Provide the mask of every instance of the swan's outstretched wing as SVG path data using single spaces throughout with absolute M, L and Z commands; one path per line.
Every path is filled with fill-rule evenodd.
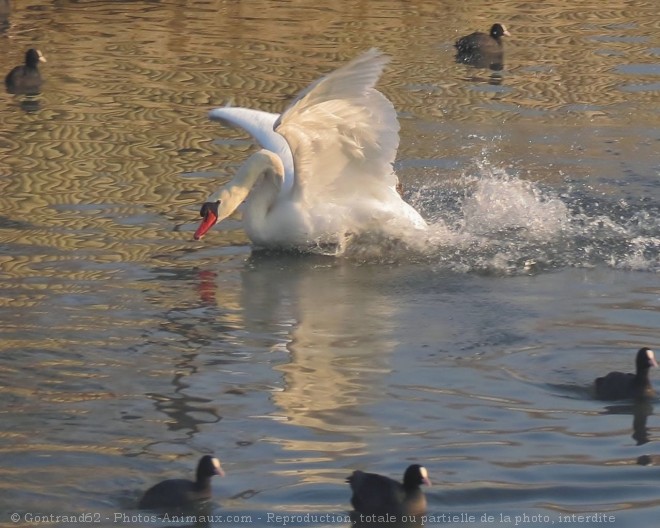
M 298 198 L 310 205 L 323 201 L 325 196 L 359 196 L 365 199 L 372 198 L 381 199 L 391 193 L 397 182 L 392 168 L 399 142 L 399 126 L 395 110 L 391 102 L 374 87 L 388 59 L 376 49 L 372 49 L 314 83 L 301 93 L 275 123 L 275 130 L 287 140 L 293 154 L 295 178 L 294 188 Z
M 241 128 L 250 134 L 260 146 L 277 154 L 283 162 L 285 173 L 285 180 L 282 186 L 282 192 L 287 194 L 293 185 L 294 173 L 294 166 L 292 154 L 288 144 L 282 136 L 274 131 L 274 126 L 280 115 L 251 109 L 238 107 L 224 107 L 211 110 L 208 115 L 211 120 L 218 121 L 225 125 Z

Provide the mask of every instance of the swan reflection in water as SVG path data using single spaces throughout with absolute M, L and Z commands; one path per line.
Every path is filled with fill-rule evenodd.
M 360 410 L 363 405 L 379 400 L 385 392 L 383 380 L 391 370 L 389 360 L 398 343 L 396 329 L 399 310 L 391 285 L 404 270 L 374 265 L 360 265 L 331 257 L 275 252 L 253 252 L 244 265 L 240 283 L 233 283 L 241 292 L 227 291 L 228 285 L 215 282 L 216 303 L 221 310 L 225 295 L 232 300 L 229 310 L 233 312 L 234 326 L 240 325 L 242 333 L 253 336 L 267 336 L 271 347 L 285 347 L 288 360 L 273 367 L 283 374 L 283 389 L 272 393 L 272 400 L 291 423 L 328 432 L 338 432 L 369 428 L 371 417 Z M 199 291 L 207 305 L 210 300 L 213 276 L 204 271 Z M 333 436 L 327 436 L 327 442 L 333 442 Z M 236 313 L 237 299 L 240 312 Z

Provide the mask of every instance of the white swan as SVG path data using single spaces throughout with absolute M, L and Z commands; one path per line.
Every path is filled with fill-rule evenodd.
M 390 101 L 374 87 L 388 59 L 377 50 L 373 49 L 313 83 L 299 94 L 281 115 L 249 109 L 225 107 L 212 110 L 209 115 L 211 119 L 242 128 L 252 135 L 262 148 L 245 162 L 232 180 L 209 197 L 199 213 L 204 218 L 193 236 L 197 241 L 216 223 L 231 215 L 245 199 L 244 228 L 254 245 L 263 247 L 304 248 L 329 244 L 341 244 L 348 236 L 374 234 L 397 239 L 416 235 L 427 229 L 427 224 L 417 211 L 402 199 L 396 188 L 398 180 L 392 168 L 399 142 L 399 126 L 394 108 Z

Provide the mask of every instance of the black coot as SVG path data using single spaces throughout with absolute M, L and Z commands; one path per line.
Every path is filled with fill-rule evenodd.
M 408 466 L 404 474 L 403 483 L 381 475 L 356 471 L 346 479 L 353 492 L 351 502 L 356 512 L 365 516 L 393 516 L 399 519 L 403 516 L 409 517 L 424 514 L 426 510 L 426 499 L 423 492 L 420 488 L 421 484 L 431 485 L 427 470 L 418 464 Z
M 632 399 L 641 400 L 651 398 L 655 394 L 649 379 L 649 368 L 658 366 L 653 351 L 647 347 L 643 347 L 638 352 L 636 356 L 636 373 L 609 372 L 606 376 L 600 377 L 595 380 L 595 391 L 597 399 L 606 400 L 613 400 Z
M 177 511 L 194 509 L 197 504 L 209 500 L 212 494 L 211 485 L 212 476 L 219 475 L 223 477 L 224 473 L 217 458 L 207 455 L 200 459 L 197 468 L 195 481 L 184 479 L 173 479 L 165 480 L 148 489 L 140 501 L 138 508 L 143 509 Z
M 38 67 L 39 62 L 46 62 L 45 58 L 39 50 L 31 48 L 26 52 L 24 65 L 14 67 L 5 78 L 6 89 L 9 93 L 22 94 L 38 94 L 42 83 L 41 76 Z
M 456 62 L 468 64 L 479 67 L 491 67 L 494 69 L 500 69 L 503 63 L 504 51 L 502 40 L 502 36 L 511 36 L 504 25 L 497 23 L 491 27 L 489 34 L 481 32 L 476 32 L 460 38 L 454 43 L 457 50 L 456 57 Z

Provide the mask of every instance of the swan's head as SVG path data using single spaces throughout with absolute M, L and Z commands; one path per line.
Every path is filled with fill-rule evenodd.
M 283 164 L 277 155 L 267 150 L 263 149 L 250 156 L 243 165 L 232 181 L 222 187 L 203 204 L 200 210 L 201 222 L 194 234 L 194 239 L 199 240 L 217 223 L 231 215 L 247 197 L 255 183 L 263 175 L 272 175 L 279 183 L 284 175 Z
M 217 223 L 231 215 L 235 211 L 247 194 L 247 192 L 240 194 L 235 192 L 235 187 L 231 183 L 221 188 L 222 189 L 210 196 L 207 202 L 203 203 L 200 210 L 201 222 L 194 234 L 194 239 L 199 240 Z
M 202 220 L 194 235 L 194 239 L 197 240 L 201 239 L 212 226 L 216 224 L 218 220 L 220 202 L 219 200 L 215 202 L 206 202 L 201 206 L 200 213 Z

